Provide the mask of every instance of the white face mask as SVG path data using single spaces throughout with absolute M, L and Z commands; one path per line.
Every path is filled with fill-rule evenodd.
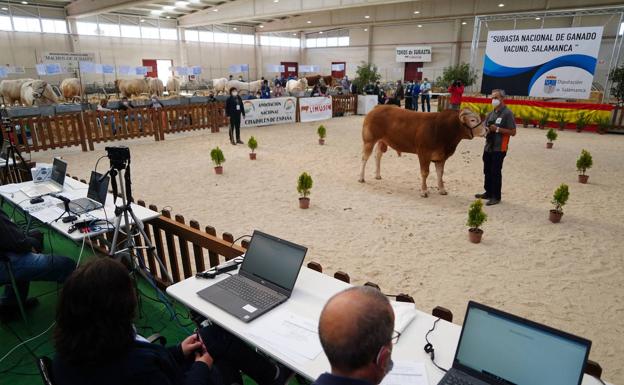
M 238 92 L 234 91 L 233 93 L 232 91 L 232 96 L 237 96 L 238 94 Z
M 496 99 L 492 99 L 491 103 L 493 107 L 497 108 L 500 104 L 500 100 Z

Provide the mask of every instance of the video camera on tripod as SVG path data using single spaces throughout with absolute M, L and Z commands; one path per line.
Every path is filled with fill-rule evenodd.
M 121 170 L 125 169 L 129 167 L 130 161 L 130 152 L 128 147 L 124 146 L 106 146 L 105 150 L 110 161 L 111 167 L 117 170 Z

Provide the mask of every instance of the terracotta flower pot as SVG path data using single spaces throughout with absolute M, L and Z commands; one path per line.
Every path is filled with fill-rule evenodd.
M 325 143 L 325 139 L 319 138 L 319 143 L 320 145 L 324 145 Z
M 548 149 L 552 149 L 553 147 L 553 142 L 547 142 L 546 144 L 546 148 Z
M 482 238 L 483 232 L 483 230 L 475 228 L 470 228 L 468 233 L 470 242 L 475 243 L 480 243 Z
M 250 160 L 256 160 L 256 153 L 249 153 L 249 156 Z
M 549 220 L 553 223 L 558 223 L 560 222 L 563 215 L 563 212 L 558 212 L 557 210 L 551 209 L 549 215 Z
M 223 174 L 223 166 L 216 166 L 215 168 L 214 166 L 215 173 L 219 175 Z
M 578 175 L 578 181 L 583 184 L 587 184 L 588 182 L 589 175 Z
M 310 202 L 310 198 L 304 197 L 300 197 L 299 200 L 299 205 L 300 209 L 308 209 L 309 207 Z

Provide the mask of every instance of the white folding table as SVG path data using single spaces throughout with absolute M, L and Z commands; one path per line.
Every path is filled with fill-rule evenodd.
M 54 221 L 64 209 L 59 209 L 58 204 L 63 205 L 62 200 L 49 196 L 43 196 L 44 202 L 34 205 L 30 203 L 30 198 L 20 190 L 35 184 L 30 181 L 22 183 L 0 186 L 0 196 L 30 217 L 50 226 L 56 231 L 75 241 L 81 241 L 85 237 L 91 237 L 102 234 L 112 230 L 112 225 L 107 226 L 103 224 L 100 230 L 88 233 L 82 233 L 77 230 L 71 233 L 68 231 L 73 223 L 63 223 L 61 219 Z M 115 215 L 115 209 L 113 195 L 108 192 L 105 207 L 80 215 L 75 222 L 80 222 L 88 220 L 107 220 L 114 223 Z M 65 178 L 63 191 L 58 194 L 71 199 L 86 197 L 88 192 L 88 185 L 71 178 Z M 139 220 L 146 221 L 159 217 L 159 213 L 135 204 L 131 204 L 131 208 Z M 117 203 L 122 204 L 119 198 Z
M 263 340 L 251 336 L 249 332 L 254 323 L 272 313 L 270 312 L 249 323 L 245 323 L 199 297 L 197 292 L 226 278 L 226 274 L 210 280 L 192 277 L 168 287 L 167 293 L 180 302 L 211 320 L 249 344 L 292 369 L 309 380 L 314 380 L 321 374 L 331 369 L 324 353 L 319 354 L 314 360 L 293 360 L 285 353 L 274 348 Z M 322 309 L 328 298 L 351 285 L 304 267 L 299 275 L 291 298 L 271 311 L 284 310 L 318 321 Z M 430 384 L 437 384 L 444 373 L 433 365 L 428 354 L 424 352 L 425 335 L 437 318 L 420 310 L 416 310 L 416 317 L 402 334 L 393 349 L 393 361 L 424 362 Z M 435 348 L 436 364 L 448 369 L 452 364 L 461 329 L 459 325 L 440 320 L 429 338 Z M 582 384 L 587 385 L 601 384 L 597 380 L 585 374 Z

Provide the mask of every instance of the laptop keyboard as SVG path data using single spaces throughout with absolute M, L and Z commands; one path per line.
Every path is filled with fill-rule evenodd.
M 100 204 L 95 202 L 88 198 L 79 198 L 70 202 L 70 210 L 75 213 L 79 214 L 91 211 L 100 208 L 101 206 Z
M 451 372 L 450 372 L 446 374 L 446 375 L 443 382 L 440 383 L 440 385 L 471 385 L 475 383 L 471 381 L 470 382 L 470 378 L 465 376 L 461 376 Z
M 259 284 L 238 275 L 235 275 L 216 284 L 218 286 L 234 294 L 245 301 L 261 309 L 267 308 L 279 302 L 283 297 Z

